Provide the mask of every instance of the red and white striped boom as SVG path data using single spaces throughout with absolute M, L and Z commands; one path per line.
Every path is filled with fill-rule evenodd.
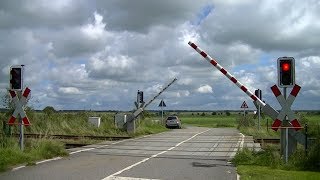
M 211 57 L 205 52 L 195 44 L 189 41 L 188 44 L 194 49 L 201 55 L 210 63 L 226 76 L 229 79 L 235 84 L 244 92 L 256 103 L 261 106 L 264 107 L 267 105 L 262 101 L 253 93 L 247 88 L 231 74 L 226 70 L 215 60 Z

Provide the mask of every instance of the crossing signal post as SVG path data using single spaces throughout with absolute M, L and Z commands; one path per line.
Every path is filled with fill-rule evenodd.
M 24 123 L 28 125 L 29 125 L 29 121 L 26 116 L 21 118 L 21 114 L 25 114 L 23 109 L 21 108 L 24 106 L 24 102 L 21 102 L 17 100 L 22 98 L 23 82 L 23 66 L 25 65 L 14 65 L 10 67 L 10 79 L 9 83 L 10 85 L 10 89 L 9 91 L 12 98 L 12 100 L 15 104 L 16 109 L 13 114 L 9 121 L 9 124 L 14 123 L 15 118 L 18 118 L 19 122 L 20 130 L 20 135 L 19 140 L 20 148 L 23 152 L 24 148 Z M 23 93 L 26 99 L 28 97 L 30 92 L 28 88 L 27 93 Z M 17 114 L 15 117 L 15 113 Z
M 284 100 L 287 101 L 287 88 L 290 88 L 295 87 L 292 89 L 297 89 L 295 83 L 295 59 L 292 57 L 279 57 L 277 61 L 278 77 L 278 85 L 283 88 L 283 92 Z M 283 129 L 281 129 L 281 136 L 280 140 L 281 148 L 281 153 L 285 158 L 287 163 L 288 156 L 293 153 L 296 149 L 297 145 L 297 140 L 292 137 L 293 136 L 288 134 L 288 129 L 291 125 L 295 127 L 296 126 L 300 126 L 299 122 L 297 125 L 297 121 L 293 121 L 289 122 L 288 117 L 286 114 L 284 118 L 280 118 Z M 299 91 L 294 91 L 297 92 Z
M 277 60 L 278 78 L 278 83 L 279 87 L 287 88 L 288 87 L 293 87 L 295 84 L 295 59 L 292 57 L 281 57 Z

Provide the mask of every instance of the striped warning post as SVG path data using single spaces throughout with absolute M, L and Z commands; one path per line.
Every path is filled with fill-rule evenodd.
M 244 92 L 255 102 L 262 107 L 266 106 L 266 104 L 262 101 L 253 93 L 240 82 L 232 75 L 225 69 L 215 60 L 211 57 L 205 52 L 195 44 L 189 41 L 188 44 L 207 60 L 210 63 L 215 67 L 223 74 L 235 84 Z

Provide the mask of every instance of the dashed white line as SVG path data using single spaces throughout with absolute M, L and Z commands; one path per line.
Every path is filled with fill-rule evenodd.
M 158 153 L 142 160 L 121 170 L 117 172 L 102 179 L 103 180 L 113 180 L 110 178 L 112 178 L 122 173 L 123 172 L 128 170 L 136 166 L 149 160 L 150 159 L 154 158 L 171 150 L 192 139 L 197 136 L 210 130 L 209 128 L 208 130 L 198 133 L 187 139 L 166 150 Z
M 54 157 L 56 158 L 47 159 L 42 161 L 36 162 L 36 164 L 39 164 L 51 161 L 62 159 L 62 157 Z
M 142 178 L 128 177 L 113 176 L 108 178 L 110 179 L 108 180 L 161 180 L 159 179 L 150 179 Z

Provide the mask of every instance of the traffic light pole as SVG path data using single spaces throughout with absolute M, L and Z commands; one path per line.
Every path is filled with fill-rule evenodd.
M 20 148 L 22 152 L 24 149 L 24 130 L 23 123 L 22 119 L 20 115 L 18 115 L 18 119 L 20 131 L 19 142 Z M 17 95 L 19 98 L 20 100 L 22 96 L 22 91 L 18 90 L 20 91 L 17 91 Z
M 287 116 L 284 117 L 286 118 L 282 121 L 281 128 L 282 126 L 280 133 L 281 138 L 280 139 L 281 148 L 280 149 L 281 155 L 283 156 L 286 163 L 288 162 L 288 158 L 296 149 L 297 145 L 297 141 L 289 132 L 290 124 Z M 285 87 L 283 87 L 283 93 L 286 100 L 287 98 L 287 88 Z
M 260 112 L 261 114 L 260 109 L 260 105 L 258 105 L 258 130 L 260 130 L 260 119 L 261 115 Z

